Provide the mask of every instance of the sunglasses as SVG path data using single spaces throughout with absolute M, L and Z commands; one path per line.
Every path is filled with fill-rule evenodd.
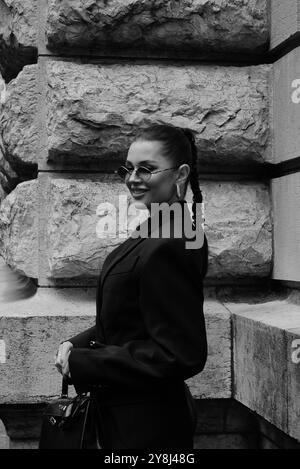
M 123 181 L 127 181 L 134 171 L 136 172 L 137 177 L 145 182 L 148 182 L 153 174 L 154 174 L 165 171 L 178 168 L 180 165 L 174 167 L 168 168 L 161 170 L 154 171 L 142 166 L 137 167 L 135 170 L 132 168 L 128 168 L 125 166 L 121 166 L 113 173 L 118 174 L 118 175 Z

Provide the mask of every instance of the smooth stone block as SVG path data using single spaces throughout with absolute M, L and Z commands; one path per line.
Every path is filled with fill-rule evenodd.
M 296 34 L 300 32 L 300 5 L 298 0 L 270 0 L 270 24 L 271 28 L 270 49 L 272 50 L 281 45 L 286 41 L 292 38 Z
M 299 130 L 300 114 L 300 46 L 285 55 L 273 64 L 273 102 L 272 106 L 273 124 L 273 162 L 277 164 L 300 156 L 300 134 Z
M 287 360 L 288 382 L 289 395 L 288 398 L 288 420 L 289 434 L 300 442 L 300 325 L 298 328 L 292 329 L 286 333 L 287 339 L 288 361 Z
M 292 438 L 300 442 L 300 433 L 298 409 L 299 405 L 299 383 L 300 376 L 298 371 L 299 363 L 293 363 L 292 355 L 297 349 L 292 347 L 293 340 L 299 340 L 299 362 L 300 364 L 300 312 L 299 291 L 296 295 L 292 292 L 288 297 L 282 300 L 276 300 L 259 304 L 252 304 L 225 302 L 224 304 L 232 314 L 233 327 L 234 361 L 234 398 L 252 410 Z
M 271 187 L 273 211 L 274 229 L 274 256 L 272 276 L 273 279 L 291 281 L 300 281 L 300 266 L 299 264 L 300 252 L 300 172 L 291 174 L 278 178 L 272 180 Z

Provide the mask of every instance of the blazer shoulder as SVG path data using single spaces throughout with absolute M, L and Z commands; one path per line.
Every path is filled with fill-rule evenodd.
M 167 262 L 177 260 L 176 262 L 181 263 L 196 269 L 203 278 L 206 274 L 208 266 L 208 247 L 206 235 L 204 234 L 203 242 L 200 248 L 193 249 L 186 244 L 188 240 L 184 238 L 147 238 L 143 244 L 141 254 L 141 260 L 143 265 L 147 264 L 150 259 L 163 259 Z

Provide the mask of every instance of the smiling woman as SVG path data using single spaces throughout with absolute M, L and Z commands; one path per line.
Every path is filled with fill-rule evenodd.
M 196 423 L 196 414 L 194 402 L 185 380 L 202 371 L 207 360 L 207 341 L 203 307 L 203 280 L 207 272 L 208 248 L 205 234 L 202 244 L 195 249 L 187 249 L 184 229 L 180 238 L 175 236 L 171 228 L 169 237 L 157 236 L 157 226 L 150 223 L 149 237 L 131 236 L 109 254 L 105 260 L 99 279 L 96 296 L 96 325 L 61 344 L 56 360 L 56 366 L 61 373 L 69 376 L 77 391 L 91 391 L 98 401 L 102 414 L 103 448 L 120 449 L 167 449 L 186 450 L 193 448 L 193 439 Z M 198 184 L 197 167 L 197 152 L 192 132 L 169 125 L 154 125 L 141 131 L 130 146 L 125 164 L 118 171 L 134 198 L 149 209 L 151 221 L 153 214 L 152 208 L 154 204 L 177 204 L 180 208 L 168 222 L 174 227 L 182 213 L 190 217 L 190 224 L 196 228 L 197 204 L 202 202 L 202 195 Z M 188 182 L 193 192 L 193 221 L 190 216 L 185 198 Z M 165 220 L 159 220 L 159 229 L 165 225 Z

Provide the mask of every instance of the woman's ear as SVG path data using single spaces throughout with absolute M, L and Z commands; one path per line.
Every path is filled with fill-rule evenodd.
M 190 166 L 187 164 L 182 164 L 178 169 L 177 180 L 176 178 L 176 183 L 181 184 L 183 184 L 187 180 L 190 173 Z

